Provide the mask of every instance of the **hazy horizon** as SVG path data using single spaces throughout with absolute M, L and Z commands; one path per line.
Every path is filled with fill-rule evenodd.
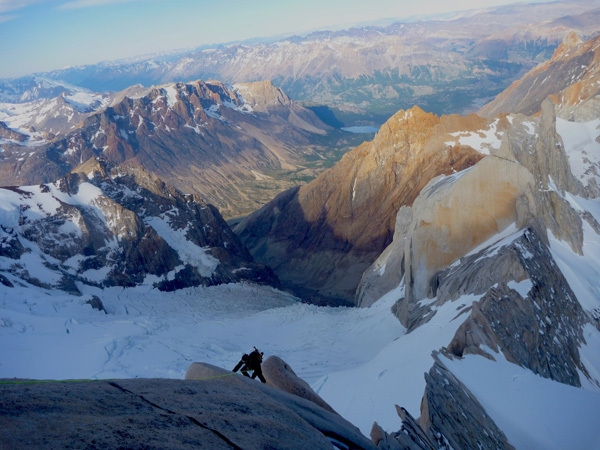
M 291 2 L 272 0 L 251 1 L 245 0 L 170 0 L 0 0 L 0 78 L 12 78 L 74 66 L 79 66 L 224 43 L 276 36 L 306 33 L 321 29 L 338 29 L 385 19 L 401 20 L 416 16 L 439 14 L 521 2 L 510 0 L 459 1 L 450 3 L 439 0 L 424 0 L 417 3 L 404 0 L 373 0 L 369 2 L 354 0 L 342 0 Z M 528 3 L 539 3 L 547 0 L 533 0 Z

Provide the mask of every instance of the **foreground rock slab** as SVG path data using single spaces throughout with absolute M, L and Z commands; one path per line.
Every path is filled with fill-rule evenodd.
M 201 380 L 139 379 L 92 381 L 52 381 L 0 380 L 0 448 L 68 448 L 189 449 L 193 448 L 228 449 L 298 449 L 302 448 L 321 449 L 340 448 L 344 449 L 375 448 L 373 444 L 352 425 L 339 416 L 324 409 L 307 400 L 233 373 L 224 372 Z

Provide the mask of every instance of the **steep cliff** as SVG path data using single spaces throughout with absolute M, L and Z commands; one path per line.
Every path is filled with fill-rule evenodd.
M 514 224 L 519 229 L 529 226 L 536 226 L 545 237 L 548 229 L 555 236 L 568 242 L 573 250 L 580 253 L 582 249 L 582 225 L 580 215 L 571 208 L 560 193 L 568 192 L 585 196 L 586 188 L 572 175 L 561 137 L 556 133 L 556 119 L 553 105 L 546 101 L 541 115 L 536 118 L 520 116 L 510 117 L 511 129 L 507 131 L 499 148 L 470 169 L 457 174 L 432 180 L 422 191 L 412 206 L 402 208 L 398 215 L 394 242 L 364 276 L 364 282 L 370 285 L 377 284 L 379 290 L 384 289 L 379 279 L 390 289 L 404 277 L 407 288 L 407 301 L 400 314 L 406 320 L 406 305 L 417 302 L 424 297 L 436 296 L 432 285 L 436 273 L 456 261 L 483 242 Z M 361 287 L 357 303 L 365 305 L 371 302 Z M 396 275 L 384 275 L 389 270 Z M 395 264 L 388 264 L 393 257 Z
M 482 152 L 498 144 L 497 134 L 502 124 L 473 116 L 445 116 L 441 118 L 417 108 L 399 112 L 383 125 L 373 141 L 365 143 L 345 155 L 337 164 L 310 183 L 283 193 L 258 211 L 250 215 L 234 228 L 256 259 L 272 267 L 284 283 L 307 290 L 315 296 L 351 301 L 361 275 L 390 242 L 394 232 L 396 214 L 403 205 L 411 205 L 427 182 L 438 175 L 459 172 L 480 160 L 484 155 L 469 146 L 461 144 L 461 134 L 479 133 L 485 142 Z
M 598 47 L 599 41 L 595 40 L 569 49 L 558 50 L 552 64 L 540 66 L 534 73 L 565 79 L 564 88 L 537 104 L 536 95 L 526 98 L 512 88 L 500 97 L 528 104 L 535 115 L 512 114 L 498 116 L 505 125 L 501 144 L 473 166 L 456 174 L 436 177 L 427 184 L 410 206 L 403 206 L 397 214 L 394 240 L 364 275 L 357 296 L 357 303 L 366 306 L 402 285 L 404 289 L 393 309 L 409 333 L 427 326 L 444 304 L 455 303 L 457 312 L 453 319 L 458 325 L 452 338 L 434 357 L 434 364 L 426 378 L 426 387 L 418 421 L 399 408 L 403 424 L 400 432 L 389 435 L 376 426 L 373 431 L 383 448 L 395 448 L 403 443 L 414 448 L 437 448 L 441 446 L 511 448 L 513 444 L 494 420 L 496 404 L 489 404 L 490 392 L 498 393 L 499 387 L 487 384 L 485 392 L 472 393 L 466 361 L 487 360 L 517 365 L 529 372 L 560 384 L 597 391 L 600 386 L 597 361 L 585 356 L 588 339 L 597 339 L 600 328 L 596 282 L 565 264 L 565 259 L 585 265 L 594 263 L 597 253 L 598 219 L 598 153 L 600 111 L 595 74 L 599 63 L 591 58 L 580 76 L 565 76 L 565 67 L 577 67 L 573 60 Z M 504 424 L 503 430 L 524 447 L 523 441 Z M 572 92 L 583 93 L 575 98 Z

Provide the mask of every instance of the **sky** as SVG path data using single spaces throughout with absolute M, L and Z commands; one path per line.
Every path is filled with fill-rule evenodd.
M 155 53 L 247 39 L 333 28 L 392 18 L 402 19 L 419 15 L 464 10 L 517 2 L 513 0 L 461 0 L 449 2 L 445 0 L 343 0 L 311 0 L 293 1 L 271 0 L 0 0 L 0 78 L 11 78 L 34 73 Z

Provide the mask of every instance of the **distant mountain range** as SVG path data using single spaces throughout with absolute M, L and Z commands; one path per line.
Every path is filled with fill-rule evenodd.
M 229 85 L 215 80 L 132 88 L 126 95 L 84 97 L 67 89 L 51 105 L 81 114 L 78 124 L 65 119 L 46 123 L 43 103 L 21 103 L 36 113 L 3 111 L 5 122 L 0 126 L 0 177 L 17 182 L 26 177 L 55 179 L 0 188 L 0 329 L 9 343 L 4 370 L 10 374 L 10 362 L 28 355 L 22 339 L 37 332 L 45 373 L 51 360 L 44 351 L 57 345 L 83 352 L 94 334 L 72 334 L 78 315 L 45 324 L 37 331 L 38 315 L 57 313 L 55 298 L 78 298 L 78 314 L 97 313 L 84 303 L 102 311 L 104 299 L 118 306 L 102 326 L 101 352 L 119 363 L 133 353 L 115 351 L 123 346 L 111 334 L 124 318 L 136 327 L 157 297 L 140 305 L 134 316 L 127 311 L 127 295 L 115 295 L 110 286 L 164 292 L 186 287 L 246 281 L 291 289 L 306 302 L 364 308 L 317 308 L 315 305 L 293 305 L 284 311 L 264 311 L 237 319 L 257 322 L 235 330 L 223 326 L 230 317 L 221 316 L 205 335 L 216 334 L 218 352 L 238 350 L 232 341 L 277 340 L 275 329 L 319 365 L 314 346 L 297 337 L 314 333 L 329 338 L 318 343 L 320 357 L 331 353 L 332 333 L 320 334 L 332 321 L 297 321 L 300 306 L 346 321 L 343 332 L 378 340 L 387 326 L 372 318 L 362 321 L 339 311 L 364 311 L 364 318 L 394 316 L 401 324 L 377 354 L 366 354 L 355 366 L 334 368 L 318 380 L 318 393 L 323 399 L 334 398 L 349 412 L 388 410 L 397 399 L 402 404 L 414 386 L 425 387 L 412 413 L 398 404 L 396 411 L 402 423 L 395 433 L 374 423 L 371 433 L 372 446 L 382 450 L 455 448 L 593 448 L 597 444 L 595 423 L 600 388 L 600 36 L 596 33 L 597 11 L 583 12 L 590 3 L 518 5 L 438 23 L 442 27 L 470 24 L 493 31 L 492 22 L 478 23 L 484 16 L 504 23 L 525 12 L 544 23 L 529 27 L 515 20 L 515 28 L 463 47 L 464 54 L 506 54 L 520 72 L 551 46 L 549 36 L 562 36 L 551 57 L 525 73 L 475 114 L 435 114 L 415 105 L 397 112 L 384 122 L 372 141 L 358 145 L 327 170 L 323 162 L 315 179 L 265 199 L 284 184 L 274 182 L 279 172 L 304 173 L 310 161 L 325 161 L 325 142 L 341 135 L 269 81 Z M 323 446 L 372 447 L 359 436 L 356 444 L 331 431 L 335 419 L 311 406 L 323 435 L 332 438 Z M 196 354 L 206 347 L 194 333 L 177 330 L 174 349 L 179 362 L 189 358 L 180 345 Z M 251 210 L 264 200 L 266 203 L 230 228 L 217 209 L 202 199 L 224 205 L 224 211 Z M 545 37 L 539 48 L 529 37 L 503 48 L 501 36 L 528 36 L 531 30 L 544 29 Z M 176 414 L 144 396 L 134 396 L 155 412 L 175 418 Z M 184 415 L 180 427 L 209 428 L 200 417 Z M 196 318 L 194 309 L 185 330 L 193 330 L 216 317 Z M 140 351 L 129 366 L 156 360 L 156 353 Z M 444 85 L 441 72 L 422 86 L 432 92 Z M 296 419 L 289 428 L 289 445 L 302 447 L 294 437 L 302 425 Z M 190 379 L 194 386 L 223 386 L 224 380 Z M 162 335 L 142 326 L 143 339 L 163 343 Z M 484 93 L 472 78 L 469 108 Z M 279 419 L 281 407 L 267 402 L 261 412 Z M 243 414 L 253 430 L 261 428 L 262 415 Z M 11 398 L 24 398 L 26 384 L 10 388 Z M 233 292 L 244 309 L 257 299 Z M 588 39 L 572 34 L 571 25 L 596 35 Z M 293 405 L 307 404 L 300 396 L 284 395 Z M 138 347 L 125 331 L 126 347 Z M 575 420 L 566 421 L 569 410 L 580 413 Z M 441 49 L 451 41 L 436 36 Z M 229 389 L 214 401 L 231 398 Z M 252 385 L 240 395 L 252 396 Z M 266 328 L 281 320 L 282 328 Z
M 92 156 L 101 154 L 117 164 L 126 161 L 146 167 L 166 182 L 187 193 L 199 194 L 229 218 L 252 212 L 286 188 L 308 182 L 368 137 L 339 131 L 345 125 L 380 125 L 399 109 L 409 110 L 416 103 L 424 111 L 438 113 L 474 111 L 536 64 L 550 57 L 559 43 L 575 29 L 583 39 L 600 31 L 600 10 L 594 2 L 553 2 L 475 10 L 446 19 L 318 33 L 271 42 L 227 45 L 153 59 L 98 64 L 0 82 L 0 177 L 2 186 L 52 182 Z M 222 81 L 201 81 L 214 78 Z
M 283 283 L 304 295 L 350 302 L 365 303 L 359 286 L 361 275 L 390 244 L 395 234 L 409 225 L 398 211 L 411 207 L 426 185 L 438 176 L 459 173 L 476 164 L 487 155 L 497 154 L 508 138 L 522 139 L 522 124 L 516 125 L 516 119 L 505 117 L 508 112 L 538 114 L 543 100 L 549 97 L 559 102 L 560 114 L 571 120 L 590 120 L 598 118 L 597 97 L 600 88 L 599 61 L 600 37 L 583 43 L 569 35 L 556 52 L 553 59 L 535 68 L 482 110 L 482 115 L 453 115 L 438 117 L 416 107 L 399 112 L 386 122 L 371 142 L 367 142 L 346 154 L 340 162 L 311 182 L 284 192 L 237 225 L 235 230 L 257 259 L 275 269 Z M 439 250 L 434 258 L 443 267 L 456 259 L 457 255 L 452 252 L 446 257 L 441 256 L 440 244 L 432 244 L 431 251 Z M 380 281 L 374 284 L 380 289 L 370 294 L 375 297 L 401 280 L 396 279 L 384 288 Z M 578 171 L 597 173 L 596 158 L 589 155 L 590 167 Z M 465 230 L 467 240 L 476 240 L 476 230 Z M 555 135 L 554 125 L 535 133 Z M 539 163 L 543 165 L 559 165 L 565 170 L 566 161 Z M 592 180 L 588 187 L 592 196 L 597 191 L 596 182 Z M 453 210 L 467 208 L 458 200 Z
M 346 125 L 355 125 L 361 122 L 379 125 L 398 110 L 418 105 L 424 110 L 438 114 L 473 112 L 538 63 L 547 59 L 569 31 L 576 31 L 586 40 L 599 31 L 600 15 L 600 2 L 560 2 L 521 4 L 465 12 L 443 20 L 431 20 L 394 24 L 384 27 L 367 27 L 290 37 L 271 42 L 222 45 L 150 58 L 75 67 L 43 74 L 50 79 L 64 81 L 96 92 L 119 91 L 136 84 L 147 86 L 215 79 L 229 84 L 270 80 L 294 99 L 312 105 L 327 105 L 338 121 Z M 17 83 L 26 87 L 27 78 Z
M 247 83 L 228 86 L 219 82 L 196 81 L 191 83 L 174 83 L 153 88 L 132 87 L 116 94 L 96 94 L 71 89 L 52 99 L 41 98 L 25 103 L 3 105 L 4 122 L 0 122 L 0 177 L 2 185 L 27 185 L 54 181 L 91 157 L 101 155 L 116 164 L 126 162 L 143 167 L 184 192 L 201 196 L 229 217 L 253 211 L 284 189 L 313 178 L 360 138 L 353 134 L 334 129 L 324 123 L 311 111 L 291 100 L 285 93 L 268 82 Z M 42 92 L 47 82 L 41 79 L 35 87 L 35 92 Z

